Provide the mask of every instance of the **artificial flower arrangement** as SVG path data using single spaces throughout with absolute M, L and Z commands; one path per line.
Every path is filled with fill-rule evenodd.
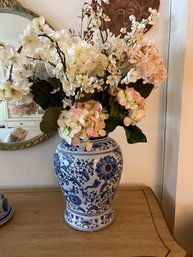
M 122 126 L 125 130 L 128 143 L 146 142 L 146 137 L 137 125 L 145 115 L 145 100 L 150 94 L 153 88 L 157 87 L 165 80 L 166 76 L 163 59 L 153 41 L 145 42 L 144 34 L 148 25 L 154 25 L 157 20 L 158 12 L 149 8 L 150 14 L 148 18 L 138 22 L 133 15 L 127 18 L 131 20 L 131 32 L 122 27 L 119 35 L 114 35 L 106 28 L 110 18 L 105 14 L 103 5 L 108 4 L 110 0 L 93 0 L 91 4 L 84 3 L 81 15 L 81 28 L 78 34 L 71 30 L 64 29 L 56 31 L 46 24 L 43 17 L 33 19 L 32 24 L 27 27 L 20 39 L 21 45 L 19 49 L 0 41 L 0 58 L 6 71 L 6 75 L 0 89 L 0 99 L 13 102 L 18 105 L 27 105 L 35 103 L 45 110 L 40 127 L 44 133 L 51 133 L 58 130 L 60 136 L 70 144 L 77 146 L 85 147 L 88 152 L 93 147 L 89 139 L 104 136 L 111 132 L 118 126 Z

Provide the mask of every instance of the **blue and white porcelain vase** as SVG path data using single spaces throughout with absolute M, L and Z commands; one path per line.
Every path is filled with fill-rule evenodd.
M 55 172 L 60 186 L 64 194 L 66 201 L 66 209 L 64 215 L 66 222 L 72 227 L 78 230 L 85 231 L 94 231 L 102 229 L 108 226 L 113 220 L 115 216 L 115 212 L 111 204 L 120 181 L 123 164 L 122 153 L 118 144 L 111 138 L 107 136 L 102 138 L 91 139 L 93 145 L 92 150 L 88 152 L 79 147 L 73 146 L 63 141 L 57 146 L 54 156 L 54 160 Z

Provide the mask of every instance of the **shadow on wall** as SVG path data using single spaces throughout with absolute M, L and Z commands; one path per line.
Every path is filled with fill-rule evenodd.
M 176 241 L 188 252 L 193 255 L 193 215 L 188 215 L 190 216 L 185 218 L 187 219 L 182 221 L 183 222 L 178 222 L 181 223 L 176 230 L 177 230 L 176 235 Z
M 172 197 L 170 193 L 166 188 L 165 188 L 162 195 L 161 206 L 166 222 L 171 234 L 173 235 L 174 233 L 174 227 L 175 211 L 175 201 Z

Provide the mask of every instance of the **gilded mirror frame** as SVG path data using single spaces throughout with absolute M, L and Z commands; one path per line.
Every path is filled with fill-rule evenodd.
M 31 20 L 36 17 L 38 17 L 38 15 L 32 11 L 24 7 L 16 0 L 0 0 L 0 13 L 9 13 L 18 15 L 24 17 L 29 18 L 27 19 Z
M 3 13 L 8 13 L 13 14 L 24 17 L 30 20 L 31 20 L 34 18 L 40 16 L 38 15 L 32 11 L 24 7 L 16 0 L 0 0 L 0 14 Z M 22 141 L 23 142 L 6 143 L 0 142 L 0 150 L 18 150 L 28 148 L 38 144 L 44 141 L 50 137 L 51 135 L 41 133 L 41 134 L 38 135 L 28 140 Z

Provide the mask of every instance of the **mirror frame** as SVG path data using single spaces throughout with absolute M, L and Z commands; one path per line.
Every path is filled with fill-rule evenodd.
M 39 15 L 30 10 L 24 7 L 16 0 L 0 0 L 0 13 L 9 13 L 18 15 L 24 17 L 29 18 L 27 19 L 31 20 Z
M 0 13 L 8 13 L 13 14 L 24 17 L 30 20 L 31 20 L 34 18 L 39 16 L 39 15 L 28 9 L 24 7 L 16 0 L 0 0 Z M 41 133 L 41 134 L 30 139 L 22 142 L 12 143 L 6 143 L 0 142 L 0 150 L 18 150 L 28 148 L 32 146 L 36 145 L 44 141 L 50 137 L 51 137 L 51 134 L 47 134 Z

